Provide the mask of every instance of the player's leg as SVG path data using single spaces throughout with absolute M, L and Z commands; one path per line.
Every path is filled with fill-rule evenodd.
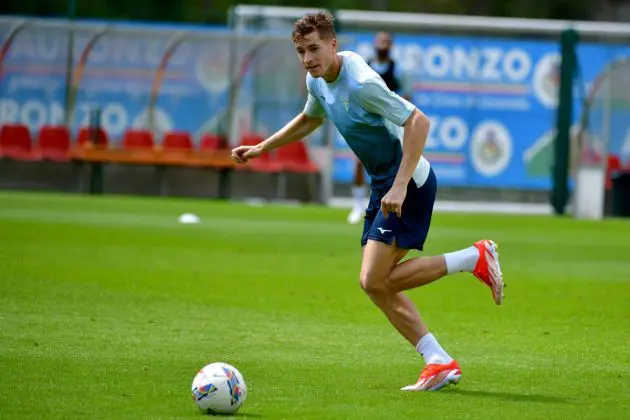
M 491 288 L 497 305 L 502 302 L 503 292 L 503 284 L 496 246 L 492 241 L 482 240 L 467 248 L 441 255 L 414 257 L 394 266 L 389 273 L 387 280 L 387 286 L 391 291 L 400 292 L 423 286 L 451 274 L 462 272 L 468 272 L 473 274 Z M 380 236 L 387 240 L 386 235 L 377 231 L 371 237 Z M 380 224 L 377 217 L 377 224 Z
M 353 179 L 352 193 L 353 197 L 353 207 L 347 219 L 349 223 L 354 224 L 359 223 L 363 217 L 365 210 L 366 190 L 364 168 L 361 162 L 356 158 L 355 165 L 355 169 Z
M 414 347 L 422 335 L 426 334 L 427 330 L 412 302 L 403 293 L 392 293 L 387 287 L 387 278 L 392 270 L 408 252 L 408 250 L 397 247 L 395 243 L 368 239 L 374 229 L 374 223 L 379 214 L 381 193 L 373 189 L 370 199 L 365 218 L 361 242 L 362 248 L 362 259 L 360 275 L 360 285 L 374 303 L 379 307 L 394 326 Z
M 462 375 L 458 364 L 442 347 L 434 336 L 428 330 L 416 308 L 409 298 L 402 293 L 389 289 L 387 280 L 393 267 L 406 255 L 407 250 L 398 248 L 395 243 L 389 244 L 375 240 L 368 240 L 364 249 L 360 279 L 361 285 L 370 298 L 381 310 L 392 324 L 416 349 L 423 357 L 426 363 L 418 382 L 402 389 L 410 391 L 437 390 L 451 383 L 457 383 Z
M 403 250 L 395 246 L 372 240 L 368 240 L 363 250 L 360 278 L 360 285 L 373 302 L 377 305 L 401 335 L 413 345 L 417 343 L 421 336 L 427 333 L 427 329 L 413 303 L 403 293 L 392 293 L 387 287 L 387 279 L 392 269 L 406 254 L 408 250 Z
M 464 249 L 436 256 L 412 258 L 394 267 L 387 280 L 389 288 L 394 291 L 405 291 L 431 283 L 447 275 L 463 272 L 469 272 L 491 288 L 495 303 L 499 305 L 503 302 L 503 290 L 504 286 L 496 244 L 492 241 L 484 240 L 477 242 L 473 245 Z
M 495 304 L 501 304 L 503 299 L 503 281 L 496 244 L 488 240 L 482 240 L 466 248 L 441 255 L 412 258 L 394 267 L 387 280 L 389 290 L 400 292 L 422 286 L 437 280 L 447 275 L 462 272 L 469 272 L 491 288 Z M 435 175 L 432 170 L 424 185 L 417 187 L 413 182 L 409 185 L 402 211 L 402 220 L 392 215 L 386 220 L 380 213 L 375 216 L 375 220 L 368 237 L 390 243 L 395 239 L 400 248 L 422 250 L 430 227 L 437 186 Z

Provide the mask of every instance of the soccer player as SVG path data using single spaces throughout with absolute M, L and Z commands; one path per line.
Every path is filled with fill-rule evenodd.
M 461 374 L 460 366 L 439 343 L 422 320 L 415 306 L 403 292 L 427 284 L 454 273 L 470 272 L 490 288 L 496 305 L 502 303 L 504 286 L 495 243 L 489 240 L 481 240 L 464 249 L 440 255 L 413 258 L 400 262 L 410 249 L 422 250 L 429 229 L 437 186 L 436 177 L 429 163 L 422 155 L 429 128 L 429 120 L 419 109 L 387 88 L 383 81 L 358 54 L 346 51 L 338 52 L 333 20 L 329 13 L 306 14 L 294 23 L 292 35 L 297 54 L 307 72 L 308 97 L 304 110 L 284 127 L 257 145 L 236 147 L 232 151 L 232 159 L 241 164 L 264 153 L 303 138 L 320 126 L 326 117 L 332 121 L 368 171 L 372 191 L 361 238 L 362 262 L 359 280 L 362 288 L 398 331 L 424 357 L 425 365 L 417 382 L 401 389 L 408 391 L 433 391 L 459 381 Z
M 396 63 L 391 56 L 392 41 L 392 35 L 386 31 L 381 31 L 376 34 L 373 45 L 375 56 L 367 62 L 379 75 L 390 90 L 398 94 L 408 100 L 410 99 L 407 79 L 403 74 L 401 66 Z M 353 176 L 353 181 L 352 194 L 354 202 L 352 209 L 347 218 L 347 221 L 352 224 L 358 223 L 362 220 L 365 213 L 365 190 L 364 167 L 360 160 L 355 160 L 355 170 Z

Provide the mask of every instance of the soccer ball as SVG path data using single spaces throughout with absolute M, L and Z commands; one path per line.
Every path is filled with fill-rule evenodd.
M 216 362 L 203 367 L 195 376 L 192 385 L 192 397 L 194 402 L 202 412 L 210 414 L 232 414 L 236 413 L 245 401 L 247 394 L 247 388 L 243 376 L 236 368 L 226 363 Z

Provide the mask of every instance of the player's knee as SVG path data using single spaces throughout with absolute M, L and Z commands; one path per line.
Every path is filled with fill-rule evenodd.
M 362 289 L 369 295 L 378 295 L 387 293 L 387 286 L 384 278 L 375 275 L 369 271 L 363 270 L 360 275 L 360 284 Z
M 396 286 L 392 279 L 391 275 L 387 275 L 383 280 L 383 282 L 387 290 L 394 292 L 396 288 Z

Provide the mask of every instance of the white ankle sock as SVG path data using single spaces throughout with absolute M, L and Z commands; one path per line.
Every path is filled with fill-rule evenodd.
M 479 257 L 479 252 L 477 248 L 473 246 L 471 246 L 462 250 L 444 254 L 448 274 L 451 274 L 461 272 L 473 272 Z
M 365 206 L 364 201 L 365 201 L 366 189 L 364 186 L 353 186 L 352 189 L 352 194 L 354 198 L 355 201 L 354 206 L 358 208 L 362 208 Z
M 422 355 L 427 365 L 428 364 L 434 363 L 441 364 L 449 364 L 453 359 L 446 352 L 431 333 L 426 333 L 419 341 L 416 347 L 417 351 Z

